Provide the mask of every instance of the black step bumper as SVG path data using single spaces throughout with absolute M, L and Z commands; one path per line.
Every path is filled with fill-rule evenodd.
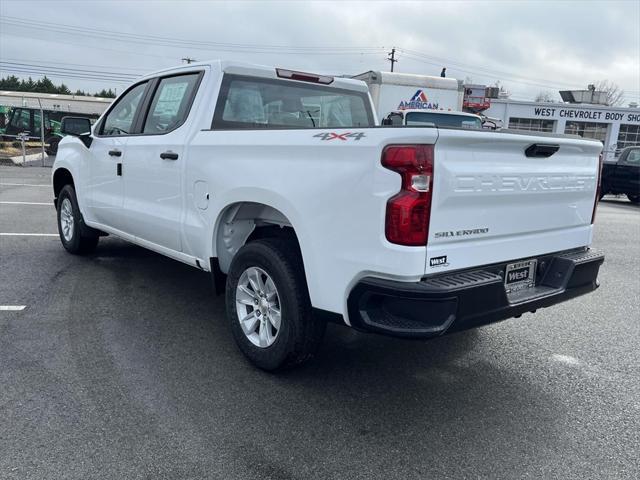
M 514 317 L 562 302 L 593 291 L 598 287 L 597 275 L 605 256 L 592 250 L 583 249 L 535 257 L 538 261 L 535 287 L 507 295 L 504 285 L 504 272 L 507 264 L 518 260 L 462 271 L 427 277 L 416 284 L 368 277 L 360 281 L 351 292 L 348 299 L 349 322 L 357 329 L 396 336 L 426 338 L 468 329 Z

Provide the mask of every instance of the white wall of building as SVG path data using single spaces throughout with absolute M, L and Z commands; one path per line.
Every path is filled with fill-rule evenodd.
M 70 112 L 93 114 L 102 114 L 114 99 L 109 99 L 97 97 L 54 94 L 35 93 L 25 92 L 0 91 L 0 106 L 17 107 L 40 108 L 40 103 L 43 109 Z

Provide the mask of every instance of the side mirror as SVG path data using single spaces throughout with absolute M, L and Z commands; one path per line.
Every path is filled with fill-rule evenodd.
M 402 126 L 404 123 L 404 116 L 402 113 L 396 112 L 390 112 L 384 120 L 383 118 L 382 125 Z
M 76 117 L 66 116 L 61 119 L 61 124 L 60 131 L 62 135 L 70 135 L 78 137 L 83 142 L 88 149 L 92 141 L 91 132 L 91 123 L 89 119 L 84 117 Z

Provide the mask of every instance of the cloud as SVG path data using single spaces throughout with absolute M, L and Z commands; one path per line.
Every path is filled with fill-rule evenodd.
M 31 20 L 143 35 L 252 46 L 241 50 L 231 46 L 204 49 L 139 43 L 79 36 L 74 34 L 23 28 L 2 24 L 0 58 L 19 58 L 29 61 L 46 60 L 92 66 L 107 65 L 124 72 L 138 69 L 142 72 L 180 63 L 181 57 L 224 58 L 330 73 L 356 73 L 367 70 L 389 68 L 384 48 L 398 47 L 398 71 L 438 75 L 442 66 L 447 66 L 449 75 L 461 78 L 470 77 L 480 83 L 492 83 L 499 80 L 521 97 L 532 98 L 538 91 L 582 87 L 597 79 L 608 79 L 617 83 L 633 97 L 640 95 L 640 3 L 635 1 L 538 1 L 532 2 L 474 1 L 422 2 L 291 2 L 224 2 L 180 1 L 79 2 L 62 0 L 57 2 L 1 2 L 0 12 L 3 16 L 26 17 L 25 11 Z M 329 56 L 317 51 L 294 51 L 301 46 L 342 48 L 364 47 L 360 50 L 341 51 Z M 111 85 L 67 79 L 65 83 L 82 88 L 107 87 Z M 278 45 L 289 48 L 267 54 L 259 46 Z

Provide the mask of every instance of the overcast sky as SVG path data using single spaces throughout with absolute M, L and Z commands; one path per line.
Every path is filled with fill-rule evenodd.
M 56 82 L 64 81 L 71 89 L 98 90 L 115 86 L 120 92 L 134 75 L 181 63 L 183 56 L 199 60 L 221 58 L 280 66 L 321 73 L 350 74 L 390 68 L 385 51 L 397 47 L 396 71 L 437 75 L 445 65 L 449 76 L 492 85 L 498 80 L 518 99 L 532 99 L 540 90 L 556 94 L 559 89 L 583 88 L 591 82 L 608 78 L 627 92 L 625 103 L 640 99 L 640 1 L 445 1 L 397 2 L 249 1 L 59 0 L 52 1 L 0 0 L 0 74 L 39 77 L 44 70 Z

